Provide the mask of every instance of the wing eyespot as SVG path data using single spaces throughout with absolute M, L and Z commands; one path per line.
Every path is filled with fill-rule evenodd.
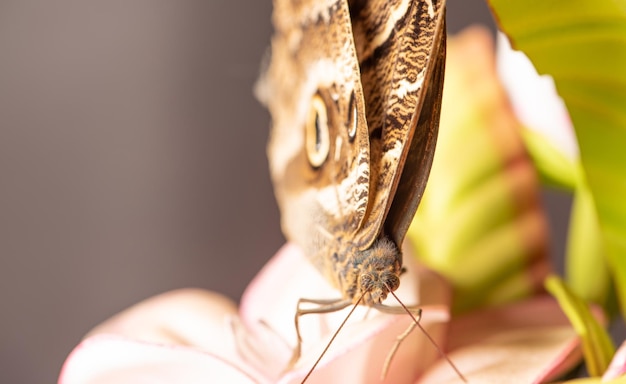
M 329 126 L 327 109 L 323 99 L 319 94 L 315 94 L 311 102 L 306 122 L 305 130 L 305 142 L 307 158 L 312 167 L 317 168 L 321 166 L 326 160 L 328 156 L 330 148 Z
M 348 109 L 347 114 L 348 112 L 347 120 L 346 118 L 347 124 L 347 131 L 349 140 L 351 143 L 355 140 L 357 130 L 358 116 L 356 102 L 356 98 L 354 90 L 351 93 Z

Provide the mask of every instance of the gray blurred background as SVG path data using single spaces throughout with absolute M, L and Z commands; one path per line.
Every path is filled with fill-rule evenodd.
M 200 287 L 224 293 L 237 300 L 256 271 L 283 244 L 278 215 L 269 180 L 265 152 L 270 117 L 252 96 L 252 88 L 271 32 L 269 0 L 240 2 L 222 0 L 196 1 L 137 0 L 133 1 L 0 0 L 0 305 L 0 383 L 54 383 L 65 357 L 91 327 L 126 307 L 152 295 L 180 287 Z M 455 31 L 472 22 L 492 22 L 483 0 L 449 0 L 449 30 Z M 566 216 L 568 200 L 547 204 Z

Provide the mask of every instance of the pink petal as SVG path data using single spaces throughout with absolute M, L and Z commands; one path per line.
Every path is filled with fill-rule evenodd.
M 617 351 L 614 356 L 607 370 L 602 378 L 603 381 L 607 381 L 619 378 L 626 374 L 626 342 L 624 342 Z
M 223 346 L 226 338 L 231 337 L 225 331 L 230 330 L 229 319 L 238 314 L 236 304 L 229 299 L 219 294 L 199 289 L 181 289 L 158 295 L 143 301 L 123 311 L 94 328 L 88 335 L 105 334 L 114 334 L 148 342 L 178 344 L 191 346 L 209 350 L 218 344 Z M 221 347 L 220 352 L 225 348 Z
M 340 298 L 340 293 L 330 286 L 324 278 L 306 258 L 297 246 L 289 243 L 280 249 L 277 253 L 264 267 L 251 282 L 244 293 L 240 302 L 240 316 L 246 327 L 255 328 L 260 320 L 271 326 L 274 331 L 292 346 L 296 341 L 294 322 L 294 316 L 298 300 L 303 297 L 310 298 L 323 298 L 327 299 Z
M 571 369 L 581 358 L 580 341 L 554 299 L 547 296 L 543 296 L 506 306 L 473 313 L 454 320 L 451 325 L 449 347 L 453 352 L 449 355 L 470 382 L 542 383 L 555 378 Z M 440 361 L 417 383 L 453 383 L 460 382 L 458 378 L 451 374 L 446 364 Z
M 245 364 L 240 356 L 233 332 L 232 322 L 236 319 L 236 307 L 232 301 L 216 293 L 194 289 L 184 289 L 170 292 L 150 298 L 133 306 L 101 324 L 90 333 L 91 337 L 85 340 L 71 353 L 66 362 L 60 379 L 61 383 L 78 383 L 90 381 L 133 382 L 140 379 L 149 382 L 196 382 L 206 380 L 226 378 L 241 382 L 250 382 L 249 376 L 253 370 Z M 256 381 L 262 380 L 263 376 L 257 372 Z
M 84 341 L 71 353 L 64 366 L 59 380 L 59 384 L 112 383 L 204 383 L 210 382 L 231 383 L 258 383 L 259 379 L 253 379 L 252 373 L 234 365 L 230 364 L 211 354 L 184 347 L 169 345 L 162 345 L 132 340 L 120 336 L 98 335 Z

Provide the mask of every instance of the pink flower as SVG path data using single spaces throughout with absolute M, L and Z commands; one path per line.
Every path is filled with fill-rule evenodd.
M 253 383 L 296 383 L 301 382 L 346 311 L 324 315 L 309 315 L 302 321 L 303 356 L 296 366 L 285 371 L 295 339 L 293 320 L 296 300 L 301 297 L 338 297 L 338 293 L 328 285 L 294 245 L 286 245 L 268 264 L 249 286 L 237 311 L 235 304 L 217 294 L 199 290 L 184 290 L 167 293 L 145 301 L 119 314 L 96 328 L 68 357 L 58 381 L 63 384 L 112 382 L 119 383 L 187 383 L 204 382 Z M 578 339 L 552 298 L 542 296 L 521 303 L 475 313 L 450 320 L 446 311 L 451 294 L 445 282 L 433 273 L 410 263 L 397 294 L 410 305 L 420 295 L 423 312 L 421 323 L 448 353 L 470 382 L 542 382 L 570 367 L 579 360 Z M 410 317 L 403 315 L 387 315 L 365 309 L 353 317 L 310 378 L 310 383 L 333 382 L 378 383 L 383 362 L 395 339 L 409 325 Z M 460 381 L 450 367 L 442 361 L 433 347 L 417 329 L 402 344 L 393 360 L 385 383 L 439 383 Z

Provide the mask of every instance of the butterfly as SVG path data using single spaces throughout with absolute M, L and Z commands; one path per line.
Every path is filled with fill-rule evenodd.
M 300 246 L 311 262 L 342 295 L 338 300 L 302 300 L 319 304 L 320 309 L 298 310 L 296 325 L 301 314 L 338 310 L 353 304 L 359 304 L 385 310 L 382 301 L 399 286 L 403 267 L 401 245 L 423 194 L 433 159 L 439 123 L 446 51 L 445 4 L 443 0 L 354 1 L 340 0 L 275 0 L 273 18 L 275 31 L 271 44 L 271 56 L 257 86 L 257 95 L 270 111 L 272 122 L 268 151 L 270 171 L 281 215 L 281 226 L 286 237 Z

